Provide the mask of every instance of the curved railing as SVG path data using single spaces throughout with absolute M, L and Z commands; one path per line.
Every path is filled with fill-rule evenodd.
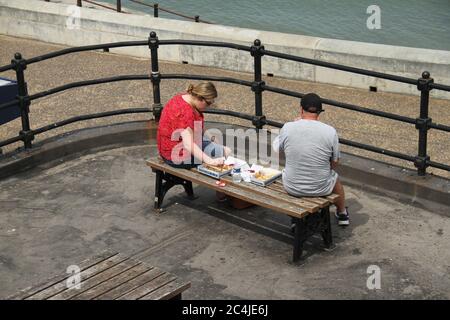
M 167 8 L 160 7 L 158 3 L 149 4 L 142 1 L 134 0 L 129 0 L 129 1 L 146 7 L 153 8 L 153 16 L 157 18 L 159 15 L 159 11 L 161 11 L 196 22 L 200 22 L 209 24 L 213 23 L 205 20 L 201 20 L 199 15 L 191 16 L 181 13 L 175 11 Z M 83 6 L 83 1 L 96 6 L 107 9 L 123 13 L 130 13 L 123 10 L 122 7 L 122 0 L 116 0 L 116 7 L 111 7 L 95 1 L 89 0 L 73 0 L 79 8 Z M 51 2 L 51 0 L 44 0 L 47 2 Z
M 247 46 L 231 43 L 207 41 L 173 40 L 159 40 L 155 32 L 151 32 L 147 41 L 134 41 L 111 43 L 78 47 L 64 49 L 29 59 L 25 59 L 17 52 L 10 64 L 0 68 L 0 72 L 15 70 L 18 84 L 18 96 L 14 100 L 0 105 L 0 111 L 17 105 L 21 111 L 22 129 L 17 136 L 0 142 L 0 147 L 19 141 L 23 141 L 25 149 L 31 148 L 35 135 L 78 121 L 122 114 L 148 112 L 152 112 L 157 122 L 161 113 L 160 84 L 161 80 L 176 79 L 206 80 L 230 83 L 250 87 L 255 96 L 255 114 L 248 114 L 227 110 L 208 110 L 207 113 L 220 114 L 248 120 L 259 130 L 265 125 L 282 127 L 283 123 L 267 119 L 264 115 L 262 105 L 262 92 L 267 91 L 298 98 L 302 98 L 305 94 L 267 85 L 262 79 L 261 64 L 264 55 L 307 64 L 408 84 L 416 85 L 421 94 L 420 105 L 420 113 L 417 118 L 412 118 L 328 99 L 322 99 L 323 103 L 341 108 L 414 125 L 419 134 L 418 151 L 416 155 L 411 155 L 341 138 L 339 143 L 411 162 L 417 167 L 418 175 L 425 175 L 428 166 L 450 171 L 450 165 L 432 161 L 427 153 L 427 134 L 430 129 L 450 132 L 450 126 L 434 123 L 428 114 L 429 110 L 429 91 L 434 90 L 441 90 L 450 92 L 450 86 L 435 83 L 428 72 L 424 71 L 419 79 L 415 79 L 388 74 L 312 59 L 266 50 L 259 40 L 255 40 L 252 46 Z M 30 95 L 28 93 L 24 75 L 27 65 L 64 55 L 77 52 L 124 47 L 129 46 L 148 46 L 150 50 L 151 62 L 151 73 L 142 75 L 126 75 L 76 82 L 71 83 Z M 153 89 L 153 108 L 127 109 L 74 117 L 33 130 L 30 127 L 29 114 L 29 108 L 31 101 L 73 88 L 119 81 L 130 81 L 133 80 L 151 80 Z M 186 74 L 163 74 L 159 73 L 158 48 L 166 45 L 186 45 L 227 48 L 237 50 L 248 51 L 254 60 L 254 81 L 248 81 L 234 78 Z

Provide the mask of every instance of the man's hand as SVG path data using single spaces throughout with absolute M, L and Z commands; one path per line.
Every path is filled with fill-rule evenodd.
M 216 166 L 220 166 L 224 164 L 225 158 L 223 157 L 219 157 L 221 158 L 206 158 L 204 162 L 209 165 Z
M 335 170 L 337 167 L 339 162 L 337 161 L 330 160 L 330 163 L 331 169 Z

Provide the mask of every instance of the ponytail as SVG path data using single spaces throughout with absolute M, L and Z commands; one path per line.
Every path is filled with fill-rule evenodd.
M 189 83 L 187 90 L 186 89 L 187 93 L 192 94 L 194 89 L 194 85 L 190 84 Z
M 190 84 L 189 84 L 187 89 L 187 93 L 193 96 L 212 100 L 216 98 L 218 94 L 216 89 L 213 83 L 209 82 L 202 82 L 196 85 Z

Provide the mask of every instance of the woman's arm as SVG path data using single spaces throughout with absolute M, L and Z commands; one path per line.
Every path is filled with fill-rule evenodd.
M 218 158 L 214 159 L 210 157 L 202 151 L 202 150 L 193 140 L 193 133 L 191 128 L 187 128 L 181 132 L 183 147 L 187 150 L 197 159 L 201 160 L 201 161 L 211 165 L 219 165 L 223 164 L 224 160 L 224 158 Z

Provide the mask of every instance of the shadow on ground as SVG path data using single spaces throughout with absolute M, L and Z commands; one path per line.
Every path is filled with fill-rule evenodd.
M 292 250 L 289 218 L 272 211 L 257 207 L 238 211 L 225 204 L 216 202 L 214 193 L 206 188 L 194 187 L 199 199 L 191 201 L 184 197 L 181 186 L 171 189 L 165 200 L 166 211 L 160 214 L 153 211 L 154 175 L 144 161 L 155 153 L 155 148 L 147 145 L 139 145 L 80 155 L 74 159 L 54 162 L 0 181 L 0 297 L 6 297 L 32 284 L 64 271 L 68 267 L 106 249 L 130 255 L 175 274 L 193 284 L 184 294 L 185 299 L 414 299 L 449 298 L 450 281 L 447 276 L 450 269 L 450 225 L 448 218 L 352 187 L 346 189 L 352 224 L 345 229 L 332 225 L 336 248 L 332 251 L 323 250 L 320 237 L 313 238 L 306 245 L 306 262 L 299 266 L 291 263 Z M 371 291 L 367 286 L 369 265 L 377 265 L 381 271 L 381 289 Z

